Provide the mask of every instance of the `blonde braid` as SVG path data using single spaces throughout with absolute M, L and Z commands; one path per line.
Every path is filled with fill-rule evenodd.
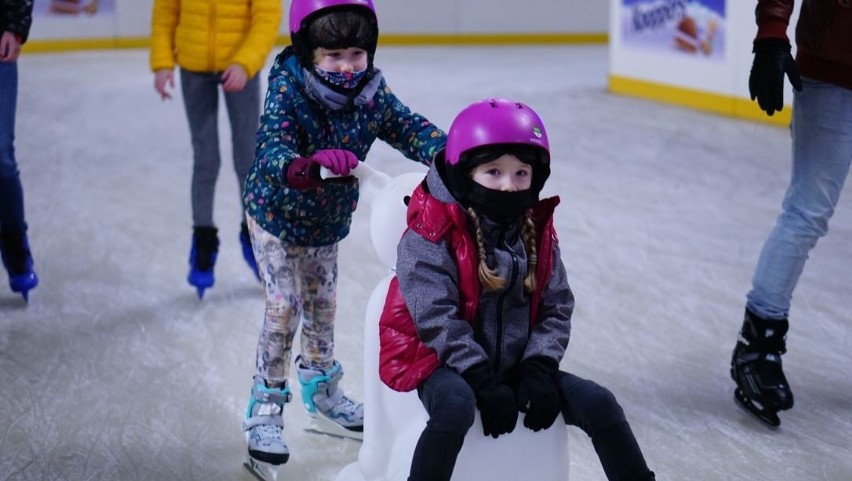
M 522 225 L 522 238 L 527 251 L 528 259 L 528 269 L 527 274 L 524 280 L 524 286 L 527 293 L 533 293 L 536 287 L 537 253 L 537 242 L 534 222 L 531 215 L 531 211 L 527 210 L 524 215 L 524 221 Z
M 478 273 L 480 281 L 487 291 L 492 291 L 497 290 L 503 287 L 505 283 L 504 279 L 498 276 L 496 271 L 489 268 L 486 262 L 486 256 L 479 219 L 473 208 L 468 208 L 467 212 L 474 225 L 475 235 L 479 259 Z

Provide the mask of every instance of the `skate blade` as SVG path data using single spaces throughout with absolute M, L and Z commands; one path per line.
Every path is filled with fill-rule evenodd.
M 776 411 L 769 410 L 749 399 L 741 389 L 737 388 L 734 393 L 734 398 L 737 405 L 746 412 L 750 414 L 771 428 L 777 428 L 781 423 Z
M 363 439 L 363 432 L 350 430 L 347 429 L 321 415 L 312 415 L 309 426 L 304 429 L 309 432 L 328 435 L 341 438 L 352 439 L 362 441 Z
M 278 476 L 278 466 L 273 465 L 255 460 L 249 456 L 242 465 L 260 481 L 276 481 Z

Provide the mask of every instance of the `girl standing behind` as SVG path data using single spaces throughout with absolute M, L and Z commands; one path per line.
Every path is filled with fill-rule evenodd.
M 358 202 L 359 182 L 348 174 L 365 158 L 372 144 L 380 138 L 409 158 L 428 165 L 445 144 L 445 134 L 423 117 L 410 111 L 389 89 L 380 70 L 373 65 L 378 35 L 376 12 L 370 0 L 292 0 L 289 17 L 292 44 L 278 55 L 270 72 L 268 93 L 257 139 L 257 156 L 247 179 L 245 201 L 253 247 L 265 289 L 265 317 L 256 352 L 256 371 L 244 427 L 248 434 L 249 456 L 254 460 L 277 466 L 289 460 L 289 449 L 283 438 L 283 407 L 292 397 L 288 381 L 294 338 L 301 322 L 301 355 L 296 358 L 297 377 L 301 385 L 302 400 L 317 430 L 360 439 L 363 431 L 363 406 L 345 395 L 339 383 L 344 371 L 334 355 L 338 243 L 348 235 L 352 216 Z M 320 181 L 317 172 L 320 165 L 343 177 Z

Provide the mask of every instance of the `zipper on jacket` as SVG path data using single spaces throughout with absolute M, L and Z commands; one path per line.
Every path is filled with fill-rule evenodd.
M 501 240 L 506 250 L 510 254 L 512 261 L 512 268 L 508 286 L 498 298 L 496 311 L 497 325 L 495 356 L 495 368 L 497 373 L 501 372 L 503 337 L 503 326 L 504 322 L 503 313 L 503 305 L 506 297 L 512 290 L 516 284 L 519 267 L 518 257 L 505 239 L 505 232 L 501 232 Z

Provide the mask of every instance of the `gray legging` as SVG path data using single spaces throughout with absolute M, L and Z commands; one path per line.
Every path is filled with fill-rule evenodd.
M 181 87 L 190 130 L 193 150 L 193 171 L 191 189 L 193 226 L 214 226 L 213 211 L 215 188 L 221 163 L 218 132 L 218 107 L 220 80 L 221 73 L 209 72 L 199 73 L 181 69 Z M 240 206 L 246 177 L 254 159 L 256 134 L 259 125 L 260 107 L 260 94 L 259 75 L 254 75 L 246 84 L 242 91 L 224 94 L 231 130 L 234 167 L 239 185 Z

